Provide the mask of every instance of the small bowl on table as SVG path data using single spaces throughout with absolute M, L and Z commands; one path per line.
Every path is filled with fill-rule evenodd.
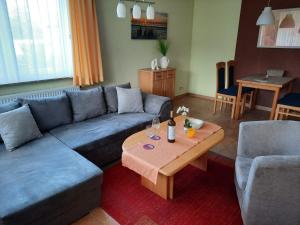
M 196 130 L 201 128 L 204 124 L 204 121 L 199 119 L 191 118 L 189 118 L 189 120 L 191 123 L 192 128 L 196 129 Z

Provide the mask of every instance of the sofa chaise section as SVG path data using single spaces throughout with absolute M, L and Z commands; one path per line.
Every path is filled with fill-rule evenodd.
M 122 145 L 125 139 L 132 134 L 145 128 L 146 125 L 150 123 L 155 116 L 154 114 L 144 113 L 131 113 L 123 114 L 111 113 L 103 116 L 76 123 L 74 123 L 59 127 L 50 131 L 50 133 L 70 148 L 73 149 L 100 167 L 104 167 L 117 160 L 120 159 L 122 151 Z
M 102 177 L 102 171 L 93 164 L 66 146 L 50 134 L 46 133 L 42 138 L 32 141 L 12 152 L 6 151 L 3 144 L 0 144 L 0 200 L 1 204 L 0 211 L 0 225 L 38 224 L 49 225 L 68 224 L 81 217 L 96 207 L 100 205 L 100 200 Z

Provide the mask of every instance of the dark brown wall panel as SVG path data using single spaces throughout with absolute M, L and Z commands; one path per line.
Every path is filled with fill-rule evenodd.
M 237 62 L 236 77 L 238 78 L 253 74 L 261 73 L 265 73 L 268 68 L 283 69 L 287 71 L 287 75 L 297 77 L 297 80 L 294 85 L 294 91 L 300 91 L 300 49 L 278 49 L 256 48 L 257 44 L 259 29 L 256 25 L 256 21 L 263 9 L 266 5 L 268 1 L 260 0 L 243 0 L 242 3 L 237 44 L 235 58 Z M 271 5 L 273 9 L 300 8 L 300 0 L 272 0 Z M 258 105 L 270 106 L 272 101 L 272 94 L 261 90 L 258 96 Z

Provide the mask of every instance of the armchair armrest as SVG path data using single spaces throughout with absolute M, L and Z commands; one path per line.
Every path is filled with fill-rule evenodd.
M 244 122 L 240 124 L 240 129 L 239 134 L 237 155 L 240 156 L 255 158 L 256 156 L 269 155 L 300 155 L 299 132 L 300 134 L 300 122 L 292 121 L 257 121 L 255 122 Z
M 256 157 L 253 162 L 250 171 L 247 184 L 245 189 L 242 207 L 243 211 L 247 212 L 247 224 L 257 224 L 256 218 L 260 218 L 260 224 L 298 224 L 300 220 L 300 155 L 295 155 L 291 156 L 264 156 Z
M 143 93 L 143 97 L 144 107 L 145 112 L 148 113 L 152 114 L 157 115 L 160 117 L 161 122 L 166 120 L 169 118 L 170 112 L 171 111 L 173 107 L 172 104 L 171 99 L 167 97 L 159 96 L 151 94 Z

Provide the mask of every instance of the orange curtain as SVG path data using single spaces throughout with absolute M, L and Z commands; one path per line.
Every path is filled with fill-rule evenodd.
M 99 83 L 103 81 L 103 73 L 101 53 L 100 46 L 100 42 L 97 19 L 96 10 L 96 5 L 95 0 L 69 0 L 70 21 L 71 25 L 72 39 L 73 52 L 74 72 L 74 84 L 80 86 L 84 86 L 91 85 Z

